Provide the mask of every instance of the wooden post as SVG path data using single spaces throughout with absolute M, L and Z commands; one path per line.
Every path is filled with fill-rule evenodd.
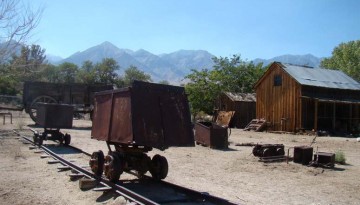
M 352 104 L 350 104 L 349 107 L 349 125 L 347 127 L 349 130 L 348 131 L 352 132 L 353 119 L 352 112 Z
M 333 131 L 335 131 L 336 121 L 336 104 L 334 101 L 333 106 L 333 119 L 332 123 Z
M 314 107 L 315 105 L 315 109 L 314 113 L 315 111 L 314 116 L 314 131 L 316 132 L 318 129 L 318 99 L 315 99 L 314 105 L 315 103 Z

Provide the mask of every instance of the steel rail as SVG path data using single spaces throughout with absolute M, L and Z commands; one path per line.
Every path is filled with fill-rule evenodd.
M 111 182 L 103 178 L 99 177 L 83 168 L 72 163 L 58 155 L 43 145 L 39 146 L 39 147 L 54 158 L 58 160 L 62 163 L 70 167 L 74 170 L 85 175 L 85 176 L 89 178 L 93 178 L 100 181 L 102 184 L 108 186 L 112 188 L 120 195 L 131 201 L 135 202 L 139 204 L 148 205 L 159 205 L 159 204 L 136 193 L 117 184 Z M 33 141 L 25 136 L 23 136 L 19 135 L 15 130 L 14 132 L 16 133 L 24 139 L 31 143 L 35 145 Z
M 39 147 L 44 150 L 48 154 L 59 160 L 62 163 L 67 165 L 76 171 L 83 174 L 89 178 L 93 178 L 99 180 L 103 185 L 108 186 L 114 189 L 118 194 L 123 196 L 129 200 L 135 202 L 139 204 L 150 205 L 158 205 L 159 204 L 132 191 L 120 185 L 111 182 L 105 179 L 100 177 L 85 169 L 76 165 L 61 157 L 43 145 Z M 235 205 L 236 203 L 231 202 L 222 198 L 214 196 L 201 192 L 197 191 L 184 187 L 169 182 L 163 181 L 157 181 L 160 183 L 177 191 L 185 194 L 192 199 L 197 201 L 206 202 L 214 204 L 229 205 Z M 68 145 L 68 147 L 75 149 L 88 156 L 92 155 L 76 147 Z M 33 141 L 25 136 L 20 136 L 31 143 L 35 145 Z M 148 180 L 152 180 L 152 178 L 148 176 L 142 176 Z M 132 174 L 136 176 L 136 173 L 129 172 L 127 173 Z M 13 132 L 17 133 L 16 131 Z

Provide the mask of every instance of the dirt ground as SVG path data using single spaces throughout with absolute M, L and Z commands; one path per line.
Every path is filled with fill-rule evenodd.
M 354 138 L 328 137 L 317 137 L 314 146 L 315 150 L 330 152 L 343 151 L 346 157 L 346 165 L 336 165 L 334 169 L 328 169 L 309 167 L 291 162 L 262 163 L 251 154 L 253 147 L 243 146 L 236 146 L 237 143 L 283 143 L 287 148 L 299 145 L 309 145 L 315 136 L 280 134 L 248 132 L 239 129 L 232 129 L 232 133 L 229 139 L 230 145 L 228 150 L 218 150 L 200 146 L 181 148 L 172 147 L 164 151 L 154 150 L 149 153 L 150 157 L 157 153 L 166 157 L 169 163 L 169 172 L 166 181 L 224 198 L 239 204 L 360 204 L 360 196 L 358 192 L 360 188 L 360 143 Z M 30 149 L 15 138 L 12 129 L 23 129 L 22 133 L 29 133 L 28 128 L 33 128 L 33 123 L 26 115 L 14 112 L 13 125 L 7 117 L 5 125 L 0 122 L 0 204 L 125 204 L 124 199 L 111 193 L 107 194 L 90 190 L 84 191 L 80 190 L 77 181 L 70 181 L 68 176 L 71 172 L 58 172 L 56 166 L 48 164 Z M 90 139 L 91 133 L 91 120 L 74 120 L 74 129 L 61 131 L 71 134 L 72 140 L 71 144 L 88 152 L 92 152 L 101 149 L 106 153 L 107 149 L 104 142 Z M 125 174 L 120 178 L 132 177 Z M 42 131 L 40 127 L 35 130 Z

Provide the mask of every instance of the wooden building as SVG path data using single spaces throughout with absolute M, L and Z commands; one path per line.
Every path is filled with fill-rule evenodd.
M 332 70 L 291 65 L 274 62 L 255 85 L 257 102 L 256 107 L 256 118 L 264 118 L 269 122 L 271 130 L 294 132 L 301 130 L 329 131 L 335 134 L 358 132 L 360 120 L 360 84 L 342 72 L 337 70 Z
M 240 93 L 224 92 L 220 95 L 218 103 L 218 107 L 220 111 L 235 111 L 234 115 L 231 120 L 229 126 L 233 128 L 233 127 L 240 128 L 244 128 L 250 121 L 256 117 L 256 97 L 255 93 Z

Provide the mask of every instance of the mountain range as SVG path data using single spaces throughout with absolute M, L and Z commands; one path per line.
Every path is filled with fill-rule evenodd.
M 75 53 L 67 58 L 63 59 L 56 56 L 47 55 L 47 60 L 53 64 L 60 64 L 64 62 L 70 62 L 81 66 L 84 61 L 88 60 L 98 64 L 104 58 L 112 58 L 117 61 L 120 67 L 119 74 L 123 74 L 124 70 L 131 66 L 135 66 L 146 73 L 150 74 L 155 82 L 162 80 L 166 80 L 174 84 L 180 84 L 184 77 L 191 72 L 191 69 L 195 69 L 199 70 L 204 69 L 212 69 L 214 64 L 212 59 L 215 55 L 203 50 L 181 50 L 166 54 L 156 55 L 143 49 L 135 51 L 128 49 L 121 49 L 111 43 L 106 41 L 101 44 L 92 47 L 84 51 Z M 285 55 L 279 56 L 269 59 L 261 59 L 259 58 L 252 60 L 255 64 L 261 63 L 265 66 L 274 61 L 299 65 L 305 65 L 318 68 L 322 59 L 310 54 L 305 55 Z

